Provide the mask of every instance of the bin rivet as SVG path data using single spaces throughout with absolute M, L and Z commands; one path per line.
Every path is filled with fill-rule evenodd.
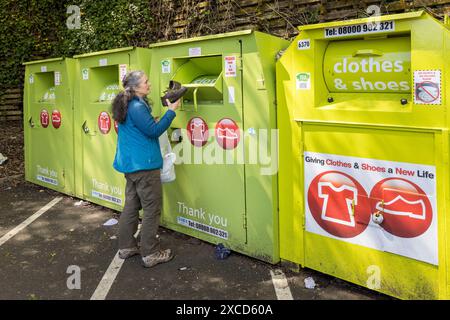
M 401 99 L 401 103 L 402 105 L 406 105 L 408 102 L 408 100 L 406 99 Z
M 335 100 L 331 97 L 328 97 L 327 101 L 330 103 L 331 103 Z

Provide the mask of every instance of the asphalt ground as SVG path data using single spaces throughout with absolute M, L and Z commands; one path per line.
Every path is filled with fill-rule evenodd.
M 293 272 L 283 265 L 273 265 L 233 252 L 227 259 L 217 260 L 214 254 L 215 246 L 186 235 L 160 227 L 159 232 L 162 248 L 171 248 L 175 255 L 173 261 L 147 269 L 142 267 L 139 255 L 123 261 L 115 258 L 118 248 L 118 225 L 108 226 L 103 225 L 108 219 L 120 217 L 118 212 L 87 202 L 26 182 L 21 178 L 14 183 L 4 182 L 0 185 L 0 239 L 55 199 L 62 198 L 55 204 L 5 242 L 0 242 L 0 300 L 87 300 L 91 299 L 120 300 L 177 300 L 181 301 L 232 300 L 242 300 L 263 301 L 283 299 L 304 300 L 391 300 L 389 297 L 309 269 L 302 269 L 298 272 Z M 304 280 L 311 276 L 316 284 L 314 289 L 306 289 Z M 119 260 L 121 265 L 114 264 Z

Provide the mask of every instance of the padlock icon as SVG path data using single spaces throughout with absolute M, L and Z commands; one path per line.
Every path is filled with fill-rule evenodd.
M 381 225 L 384 220 L 383 214 L 379 211 L 375 212 L 372 216 L 372 221 L 376 224 Z

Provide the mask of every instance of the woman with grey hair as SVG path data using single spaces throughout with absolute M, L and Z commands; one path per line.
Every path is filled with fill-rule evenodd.
M 118 171 L 124 174 L 126 179 L 125 202 L 119 221 L 119 257 L 124 259 L 141 253 L 144 267 L 149 267 L 171 260 L 173 256 L 170 249 L 160 250 L 157 235 L 162 199 L 162 190 L 160 176 L 160 172 L 163 162 L 158 139 L 169 127 L 176 115 L 175 110 L 180 106 L 180 99 L 173 103 L 167 100 L 168 110 L 157 123 L 151 114 L 151 108 L 146 97 L 151 89 L 147 77 L 143 71 L 132 71 L 126 75 L 123 81 L 124 90 L 117 95 L 112 104 L 112 111 L 113 117 L 118 123 L 118 137 L 115 157 L 113 167 Z M 134 235 L 137 230 L 139 218 L 139 211 L 142 207 L 144 213 L 141 228 L 141 247 L 139 251 Z

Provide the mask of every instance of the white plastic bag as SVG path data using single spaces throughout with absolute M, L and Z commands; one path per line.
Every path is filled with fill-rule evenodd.
M 163 167 L 161 170 L 161 182 L 164 183 L 175 181 L 176 177 L 174 164 L 177 156 L 173 153 L 168 137 L 167 130 L 159 138 L 160 147 L 163 160 Z
M 316 285 L 316 284 L 313 278 L 312 277 L 308 277 L 304 279 L 305 287 L 308 289 L 314 289 Z

